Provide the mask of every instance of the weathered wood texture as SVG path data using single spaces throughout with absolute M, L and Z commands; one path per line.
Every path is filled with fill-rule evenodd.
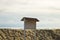
M 24 24 L 24 28 L 27 29 L 36 29 L 36 21 L 32 20 L 25 20 Z

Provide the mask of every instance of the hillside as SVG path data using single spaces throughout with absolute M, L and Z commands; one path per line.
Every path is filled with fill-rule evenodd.
M 24 30 L 19 30 L 21 29 L 17 30 L 19 29 L 0 29 L 0 40 L 24 40 Z M 36 40 L 60 40 L 60 30 L 59 29 L 53 30 L 44 30 L 40 29 L 42 30 L 36 30 Z M 34 34 L 34 30 L 26 30 L 26 40 L 34 40 L 35 35 Z

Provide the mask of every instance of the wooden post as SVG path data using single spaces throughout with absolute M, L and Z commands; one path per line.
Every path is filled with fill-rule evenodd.
M 25 30 L 25 18 L 24 21 L 24 40 L 26 40 L 25 37 L 26 39 L 25 35 L 26 37 Z

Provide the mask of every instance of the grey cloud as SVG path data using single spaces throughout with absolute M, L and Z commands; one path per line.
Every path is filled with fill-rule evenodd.
M 52 22 L 51 24 L 49 22 L 51 22 L 49 21 L 50 18 L 53 18 L 54 19 L 55 16 L 57 17 L 59 14 L 38 14 L 36 13 L 36 14 L 34 14 L 30 12 L 30 13 L 28 12 L 25 14 L 22 12 L 22 14 L 14 14 L 13 12 L 12 14 L 4 15 L 4 14 L 0 15 L 0 19 L 2 19 L 0 20 L 1 23 L 0 23 L 0 27 L 6 26 L 5 27 L 7 26 L 10 27 L 11 26 L 12 27 L 13 26 L 13 27 L 19 26 L 19 27 L 23 27 L 23 23 L 20 20 L 23 17 L 27 16 L 27 17 L 30 16 L 30 17 L 36 17 L 39 18 L 40 22 L 39 22 L 37 27 L 46 27 L 47 28 L 47 27 L 52 27 L 52 26 L 59 26 L 55 23 L 53 24 Z M 12 24 L 7 21 L 13 20 L 15 22 Z M 1 22 L 1 20 L 5 21 L 5 22 L 8 22 L 8 23 Z M 8 20 L 6 21 L 6 20 Z M 31 13 L 31 14 L 30 13 Z M 51 15 L 52 15 L 52 16 Z M 57 16 L 56 16 L 57 15 Z M 52 19 L 51 19 L 52 20 Z
M 0 9 L 0 13 L 5 11 L 7 9 Z
M 17 6 L 22 5 L 27 5 L 31 4 L 32 5 L 31 3 L 27 3 L 30 1 L 26 0 L 25 2 L 16 0 L 0 0 L 0 5 L 3 6 L 1 5 L 6 6 L 10 7 L 8 6 L 19 5 Z
M 41 29 L 47 29 L 45 28 L 51 29 L 49 28 L 53 29 L 56 28 L 60 28 L 60 24 L 58 23 L 59 24 L 55 23 L 54 24 L 50 23 L 52 24 L 48 23 L 49 24 L 43 23 L 39 23 L 41 24 L 38 24 L 37 28 L 39 29 L 43 28 Z
M 30 12 L 26 14 L 26 16 L 28 15 L 28 16 L 35 16 L 40 18 L 44 18 L 45 17 L 47 18 L 47 17 L 50 17 L 50 18 L 58 18 L 59 19 L 60 18 L 60 13 L 51 13 L 51 14 L 50 13 L 38 13 L 38 12 L 37 13 Z M 24 15 L 25 15 L 25 14 Z
M 51 6 L 52 7 L 48 7 L 48 9 L 59 10 L 60 10 L 60 8 Z
M 20 21 L 21 18 L 27 16 L 27 17 L 36 17 L 39 18 L 40 22 L 39 23 L 38 26 L 40 26 L 40 27 L 45 27 L 46 26 L 46 27 L 58 26 L 58 25 L 60 26 L 59 24 L 56 23 L 54 23 L 55 24 L 51 23 L 50 25 L 49 22 L 50 22 L 50 20 L 54 20 L 55 17 L 57 19 L 58 18 L 60 20 L 60 14 L 59 13 L 56 13 L 54 14 L 54 13 L 51 13 L 52 14 L 46 12 L 44 13 L 44 12 L 33 12 L 33 11 L 30 11 L 30 10 L 32 10 L 32 8 L 36 10 L 37 9 L 38 10 L 38 9 L 51 9 L 51 10 L 60 10 L 59 8 L 52 6 L 51 5 L 47 7 L 47 5 L 42 7 L 42 4 L 40 8 L 39 4 L 38 5 L 36 3 L 35 4 L 32 2 L 29 3 L 29 1 L 26 1 L 24 2 L 22 1 L 21 3 L 20 1 L 16 1 L 16 0 L 0 0 L 0 7 L 1 9 L 0 9 L 0 27 L 6 26 L 5 27 L 8 26 L 8 27 L 11 26 L 12 27 L 13 26 L 14 27 L 14 26 L 21 26 L 22 27 L 23 26 L 23 23 Z M 10 12 L 12 10 L 8 8 L 12 8 L 13 9 L 12 11 L 13 11 L 14 9 L 16 10 L 15 8 L 17 8 L 17 11 L 19 11 L 19 12 Z M 12 21 L 15 21 L 13 23 L 11 23 L 9 21 L 13 20 Z M 5 12 L 7 10 L 8 11 L 8 9 L 9 9 L 9 12 Z M 26 11 L 26 9 L 29 10 L 29 11 Z M 21 11 L 22 10 L 24 9 L 24 11 Z M 15 7 L 16 5 L 17 7 Z M 20 11 L 18 9 L 20 9 Z M 37 1 L 37 0 L 34 0 Z M 22 6 L 20 7 L 20 6 Z M 35 8 L 37 8 L 35 9 Z M 39 1 L 39 0 L 38 0 Z M 38 7 L 39 6 L 39 7 Z M 15 8 L 14 7 L 15 7 Z M 26 11 L 26 12 L 25 12 Z M 53 21 L 52 22 L 53 22 Z

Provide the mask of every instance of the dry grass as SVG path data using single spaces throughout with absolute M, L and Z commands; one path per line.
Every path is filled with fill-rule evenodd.
M 24 40 L 24 30 L 19 30 L 15 29 L 17 30 L 13 29 L 0 29 L 0 40 Z M 60 40 L 60 29 L 52 30 L 44 30 L 40 29 L 42 30 L 36 30 L 36 40 Z M 25 35 L 26 39 L 27 40 L 34 40 L 35 35 L 34 31 L 35 32 L 34 30 L 27 30 L 25 31 L 26 33 L 26 37 Z

